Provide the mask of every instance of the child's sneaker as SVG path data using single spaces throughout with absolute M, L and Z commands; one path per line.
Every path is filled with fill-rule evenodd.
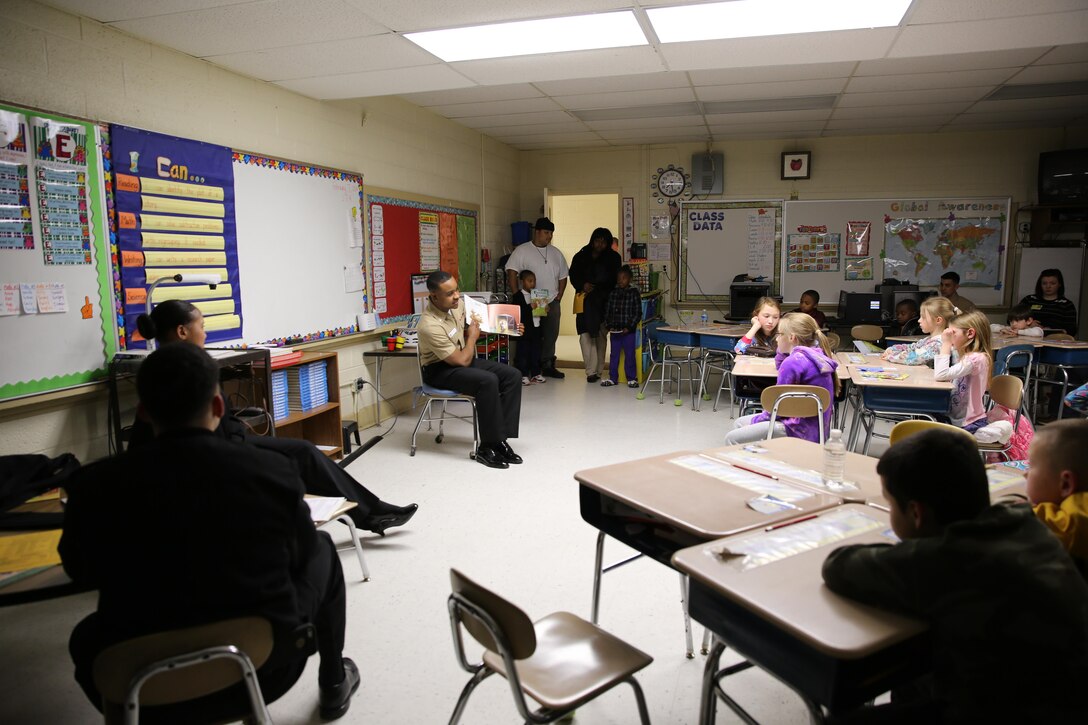
M 639 383 L 635 380 L 630 380 L 627 384 L 628 389 L 629 388 L 637 388 L 639 387 Z
M 616 384 L 613 380 L 609 379 L 605 379 L 599 384 L 603 387 L 610 387 L 615 385 Z
M 538 374 L 533 376 L 531 380 L 532 383 L 547 383 L 546 378 L 542 374 Z
M 531 385 L 532 382 L 529 377 L 525 376 L 523 376 L 521 380 L 523 386 L 527 386 Z

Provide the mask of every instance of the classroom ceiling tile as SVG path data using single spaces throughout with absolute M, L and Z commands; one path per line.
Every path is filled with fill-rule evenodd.
M 1046 54 L 1049 46 L 1032 48 L 938 55 L 930 55 L 918 57 L 903 57 L 863 60 L 858 63 L 854 76 L 877 76 L 991 69 L 1002 68 L 1017 68 L 1031 63 Z
M 572 116 L 566 112 L 561 110 L 536 113 L 511 113 L 488 116 L 458 118 L 457 122 L 465 126 L 478 129 L 484 129 L 512 125 L 531 125 L 547 123 L 558 123 L 572 120 Z
M 584 121 L 585 125 L 592 129 L 602 131 L 618 129 L 651 128 L 671 127 L 680 128 L 705 125 L 704 116 L 694 114 L 685 116 L 671 116 L 647 118 L 634 118 Z
M 714 134 L 714 141 L 741 140 L 778 139 L 782 139 L 782 132 L 774 131 L 761 131 L 737 131 L 719 132 Z M 819 137 L 823 132 L 815 129 L 810 131 L 794 131 L 789 134 L 790 139 L 812 138 Z
M 952 71 L 903 75 L 865 76 L 851 78 L 846 87 L 847 92 L 867 92 L 921 90 L 935 88 L 949 88 L 991 85 L 995 86 L 1004 82 L 1017 71 L 1012 68 Z
M 935 133 L 940 130 L 940 126 L 916 127 L 904 126 L 900 127 L 890 126 L 888 127 L 866 129 L 825 129 L 820 135 L 827 137 L 840 136 L 870 136 L 893 135 L 920 134 L 925 133 Z
M 637 145 L 672 144 L 682 142 L 704 142 L 712 140 L 711 134 L 704 132 L 697 134 L 678 134 L 666 131 L 658 133 L 647 133 L 641 136 L 625 137 L 605 137 L 606 141 L 613 145 L 624 146 Z
M 666 126 L 649 128 L 610 129 L 598 131 L 600 136 L 609 140 L 617 140 L 650 137 L 664 138 L 671 137 L 676 140 L 685 139 L 706 139 L 710 135 L 705 126 L 680 127 Z
M 519 113 L 536 113 L 556 110 L 560 108 L 556 101 L 547 97 L 522 99 L 513 101 L 497 101 L 455 104 L 429 107 L 432 111 L 440 115 L 455 119 L 466 117 L 488 116 L 498 113 L 510 113 L 515 111 Z
M 914 25 L 902 28 L 888 53 L 887 57 L 910 57 L 947 54 L 950 47 L 962 52 L 976 52 L 1015 48 L 1034 48 L 1081 42 L 1088 34 L 1088 10 L 1075 12 L 1064 12 L 1013 18 L 988 19 L 940 24 Z
M 1038 60 L 1035 64 L 1058 64 L 1080 62 L 1088 61 L 1088 43 L 1079 43 L 1055 47 Z
M 692 84 L 696 86 L 714 86 L 787 81 L 813 80 L 833 78 L 845 78 L 850 76 L 857 64 L 854 60 L 829 63 L 817 63 L 798 65 L 781 65 L 761 67 L 750 67 L 696 70 L 688 71 Z
M 866 129 L 890 127 L 902 127 L 909 126 L 928 127 L 941 126 L 950 122 L 954 117 L 950 114 L 936 116 L 907 116 L 876 118 L 834 119 L 828 121 L 825 128 L 829 130 L 854 129 Z
M 956 3 L 945 0 L 916 0 L 909 18 L 909 25 L 958 22 L 974 20 L 981 17 L 996 18 L 1013 18 L 1042 13 L 1055 13 L 1081 9 L 1085 6 L 1083 0 L 1033 0 L 1027 3 L 1022 0 L 960 0 Z
M 607 141 L 601 139 L 594 141 L 585 141 L 575 144 L 568 141 L 543 143 L 537 142 L 518 144 L 515 148 L 528 151 L 538 150 L 542 151 L 555 150 L 561 150 L 573 148 L 606 147 L 610 145 Z
M 631 91 L 611 93 L 586 94 L 566 96 L 556 96 L 555 101 L 565 108 L 573 110 L 613 108 L 691 102 L 695 101 L 694 93 L 690 87 L 683 88 L 663 89 L 641 91 Z
M 385 34 L 365 37 L 273 48 L 222 55 L 206 56 L 206 60 L 227 69 L 262 80 L 273 81 L 315 77 L 324 75 L 392 69 L 433 64 L 435 58 L 417 46 L 396 35 Z
M 1046 121 L 1050 122 L 1064 120 L 1069 120 L 1085 114 L 1085 106 L 1059 108 L 1023 110 L 1005 110 L 997 111 L 990 109 L 972 110 L 968 113 L 960 114 L 949 122 L 953 125 L 957 125 L 982 121 L 991 122 L 998 122 L 1007 120 L 1020 122 L 1033 120 Z
M 510 100 L 516 100 L 543 97 L 543 93 L 531 84 L 523 83 L 499 86 L 477 86 L 454 90 L 400 95 L 403 99 L 424 107 L 429 107 L 454 104 Z
M 545 134 L 525 134 L 519 135 L 495 134 L 489 129 L 486 134 L 493 136 L 513 145 L 524 143 L 571 142 L 592 141 L 599 140 L 601 136 L 591 131 L 581 131 Z
M 793 97 L 807 97 L 836 94 L 842 91 L 848 80 L 844 77 L 831 79 L 788 81 L 716 86 L 701 86 L 694 89 L 700 101 L 709 102 L 762 99 L 773 99 Z
M 905 105 L 868 106 L 850 107 L 838 107 L 833 110 L 831 118 L 838 119 L 904 117 L 926 115 L 959 114 L 973 106 L 972 100 L 946 103 L 928 103 Z
M 1039 111 L 1039 112 L 1056 109 L 1068 109 L 1072 110 L 1088 108 L 1088 95 L 1075 95 L 1044 98 L 1026 98 L 1003 100 L 984 100 L 975 104 L 970 108 L 971 112 Z
M 589 73 L 599 78 L 635 74 L 653 73 L 665 70 L 660 58 L 649 45 L 635 47 L 600 49 L 553 54 L 455 62 L 448 65 L 482 85 L 493 85 L 523 82 L 539 82 L 583 78 Z
M 113 27 L 135 36 L 198 57 L 264 49 L 290 43 L 297 44 L 356 38 L 384 33 L 388 30 L 342 0 L 325 0 L 315 3 L 302 0 L 272 0 L 241 5 L 231 5 L 111 23 Z
M 820 109 L 807 109 L 738 113 L 707 113 L 705 117 L 708 124 L 715 126 L 724 126 L 740 124 L 747 125 L 752 124 L 797 121 L 822 121 L 828 119 L 833 111 L 830 107 Z
M 489 136 L 497 137 L 502 136 L 521 136 L 537 134 L 547 134 L 569 132 L 583 132 L 591 129 L 583 122 L 572 119 L 567 121 L 539 124 L 491 126 L 484 129 Z
M 979 100 L 992 91 L 992 86 L 892 92 L 854 93 L 845 93 L 840 97 L 839 107 L 875 106 L 890 105 L 908 105 L 918 103 L 935 103 Z
M 95 19 L 104 23 L 208 9 L 222 6 L 248 4 L 254 0 L 48 0 L 47 4 L 71 13 Z
M 391 95 L 407 91 L 427 91 L 471 86 L 472 82 L 450 69 L 443 63 L 432 65 L 398 69 L 395 73 L 390 71 L 374 71 L 280 81 L 277 85 L 304 95 L 321 100 Z
M 790 135 L 795 132 L 819 132 L 825 125 L 825 121 L 811 120 L 803 120 L 799 121 L 791 121 L 737 124 L 720 124 L 712 123 L 708 125 L 710 129 L 714 134 L 723 133 L 774 132 Z
M 1007 81 L 1007 85 L 1015 85 L 1045 83 L 1062 83 L 1088 80 L 1088 62 L 1046 65 L 1035 65 L 1025 68 Z
M 398 32 L 405 32 L 497 23 L 540 18 L 592 13 L 629 8 L 634 4 L 629 0 L 552 0 L 545 5 L 537 0 L 504 0 L 500 4 L 490 0 L 413 0 L 409 2 L 396 2 L 389 0 L 347 0 L 347 2 L 365 12 L 371 17 Z
M 637 91 L 688 87 L 690 84 L 686 73 L 679 72 L 663 72 L 602 78 L 581 78 L 568 80 L 536 82 L 535 86 L 548 95 L 555 96 L 575 95 L 593 93 L 609 93 L 627 91 Z
M 877 29 L 838 31 L 767 37 L 660 44 L 659 49 L 669 68 L 673 70 L 693 70 L 828 63 L 884 57 L 899 31 L 898 27 Z

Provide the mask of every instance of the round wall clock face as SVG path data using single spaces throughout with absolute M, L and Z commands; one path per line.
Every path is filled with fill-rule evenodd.
M 669 198 L 673 198 L 682 194 L 686 185 L 686 180 L 683 172 L 678 169 L 668 169 L 661 173 L 657 181 L 657 185 L 658 189 L 662 195 Z

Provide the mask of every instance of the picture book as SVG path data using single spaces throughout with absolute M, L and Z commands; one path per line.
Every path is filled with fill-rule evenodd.
M 482 332 L 493 334 L 511 335 L 515 336 L 519 335 L 517 326 L 521 323 L 520 306 L 508 304 L 485 304 L 467 295 L 462 295 L 461 299 L 465 305 L 467 323 L 476 321 Z
M 547 317 L 548 313 L 548 302 L 550 295 L 549 290 L 539 289 L 534 289 L 530 291 L 530 305 L 532 309 L 532 313 L 533 317 Z

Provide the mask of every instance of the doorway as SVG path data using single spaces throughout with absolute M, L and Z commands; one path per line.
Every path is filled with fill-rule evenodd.
M 593 230 L 598 227 L 605 227 L 611 230 L 614 236 L 619 237 L 620 201 L 619 194 L 554 194 L 549 192 L 546 198 L 548 215 L 556 227 L 553 237 L 553 245 L 562 252 L 569 266 L 575 254 L 587 244 Z M 583 363 L 576 330 L 573 303 L 575 290 L 569 288 L 562 301 L 561 327 L 556 352 L 559 366 L 580 368 Z

